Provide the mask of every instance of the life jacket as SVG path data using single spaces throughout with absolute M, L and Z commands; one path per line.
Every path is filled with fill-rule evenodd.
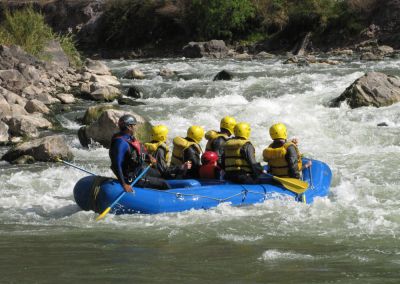
M 206 151 L 215 151 L 219 149 L 213 149 L 213 145 L 212 145 L 215 139 L 220 138 L 218 137 L 223 137 L 224 140 L 227 141 L 229 137 L 228 136 L 227 134 L 218 132 L 214 130 L 211 130 L 206 132 L 205 137 L 208 141 L 206 145 Z
M 184 151 L 188 148 L 194 145 L 199 155 L 201 155 L 202 151 L 200 146 L 197 143 L 178 136 L 173 139 L 173 148 L 171 160 L 171 165 L 173 166 L 177 166 L 181 165 L 186 161 L 182 160 L 184 159 Z
M 215 165 L 211 164 L 206 164 L 208 165 L 202 165 L 199 169 L 199 176 L 200 178 L 209 179 L 215 179 L 217 178 L 216 173 L 217 170 L 219 170 L 219 167 Z
M 243 146 L 247 143 L 252 143 L 248 140 L 233 138 L 234 139 L 230 139 L 225 143 L 224 147 L 225 159 L 225 172 L 240 171 L 244 171 L 248 173 L 252 173 L 252 169 L 251 167 L 246 160 L 241 154 L 240 151 Z
M 149 154 L 153 155 L 154 156 L 159 147 L 160 148 L 164 149 L 165 153 L 165 157 L 164 158 L 168 163 L 170 156 L 169 148 L 164 142 L 160 141 L 159 142 L 153 141 L 152 142 L 144 143 L 145 146 Z
M 129 155 L 130 159 L 129 160 L 124 162 L 124 175 L 128 176 L 129 175 L 133 173 L 135 175 L 140 170 L 144 163 L 145 159 L 146 150 L 142 144 L 137 140 L 134 138 L 131 140 L 129 140 L 119 134 L 117 134 L 112 137 L 112 142 L 117 139 L 121 139 L 128 143 L 129 147 Z
M 293 145 L 296 151 L 298 159 L 298 170 L 301 171 L 302 167 L 302 158 L 297 146 L 291 142 L 286 142 L 280 147 L 276 148 L 272 148 L 272 143 L 263 151 L 263 158 L 266 163 L 267 161 L 272 175 L 279 176 L 289 176 L 289 165 L 286 159 L 287 150 L 289 146 Z

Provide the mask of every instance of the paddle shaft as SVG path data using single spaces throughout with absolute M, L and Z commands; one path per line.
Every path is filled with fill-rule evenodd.
M 93 175 L 97 175 L 93 173 L 82 168 L 70 163 L 60 159 L 58 160 L 62 162 L 62 163 L 72 167 L 80 170 L 87 173 Z
M 123 191 L 108 208 L 103 211 L 96 219 L 96 221 L 98 221 L 104 218 L 112 208 L 115 204 L 116 205 L 127 192 L 125 191 Z M 144 176 L 151 166 L 152 165 L 148 165 L 142 172 L 131 184 L 132 187 Z

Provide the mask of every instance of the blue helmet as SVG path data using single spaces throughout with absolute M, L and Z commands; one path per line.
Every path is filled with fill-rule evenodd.
M 137 121 L 135 117 L 131 115 L 124 115 L 120 117 L 118 123 L 119 128 L 122 130 L 126 129 L 129 125 L 136 125 L 137 123 Z

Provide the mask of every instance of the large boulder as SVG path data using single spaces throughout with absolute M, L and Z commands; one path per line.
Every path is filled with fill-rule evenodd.
M 37 161 L 49 162 L 50 161 L 57 161 L 58 157 L 64 160 L 72 160 L 73 155 L 68 145 L 64 136 L 60 135 L 56 135 L 52 136 L 49 136 L 37 139 L 20 144 L 6 152 L 2 158 L 2 160 L 5 160 L 9 162 L 12 162 L 20 157 L 25 155 L 31 156 Z
M 183 48 L 183 53 L 185 57 L 192 58 L 211 57 L 218 58 L 222 58 L 227 56 L 229 50 L 226 45 L 224 41 L 220 40 L 210 40 L 212 41 L 204 42 L 190 42 L 185 46 Z
M 135 113 L 126 111 L 109 109 L 109 110 L 104 111 L 98 119 L 98 120 L 88 126 L 82 127 L 79 131 L 79 136 L 82 146 L 90 145 L 90 141 L 94 141 L 100 143 L 103 147 L 109 148 L 111 143 L 111 138 L 115 133 L 119 131 L 117 123 L 120 117 L 125 114 L 129 114 L 133 116 L 137 119 L 138 123 L 136 127 L 136 136 L 139 140 L 144 141 L 148 141 L 151 128 L 150 123 L 146 121 L 143 117 Z
M 337 98 L 333 99 L 330 103 L 331 106 L 335 107 L 339 106 L 341 102 L 346 101 L 351 108 L 355 108 L 365 106 L 373 106 L 378 107 L 387 106 L 400 101 L 400 77 L 392 76 L 377 72 L 370 72 L 358 79 L 352 84 Z
M 96 89 L 89 94 L 88 97 L 89 98 L 96 101 L 112 101 L 122 96 L 121 91 L 117 88 L 113 86 L 97 86 Z
M 10 134 L 16 136 L 37 137 L 39 134 L 38 129 L 48 129 L 52 127 L 52 124 L 48 120 L 44 118 L 40 115 L 18 115 L 8 119 L 5 121 L 8 125 Z
M 10 106 L 6 99 L 1 95 L 0 96 L 0 118 L 11 115 L 12 113 L 11 107 Z
M 88 125 L 96 121 L 101 115 L 104 111 L 115 108 L 115 105 L 109 104 L 102 104 L 100 105 L 90 106 L 86 111 L 82 120 L 82 123 L 86 125 Z

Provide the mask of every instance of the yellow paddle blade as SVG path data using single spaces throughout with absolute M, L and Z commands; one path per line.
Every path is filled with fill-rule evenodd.
M 108 214 L 111 209 L 111 207 L 109 207 L 101 213 L 96 219 L 96 221 L 98 221 L 102 219 Z
M 273 175 L 273 179 L 274 179 L 282 184 L 283 186 L 289 190 L 298 194 L 301 194 L 305 192 L 308 187 L 308 183 L 304 181 L 294 178 L 281 178 L 274 176 Z

